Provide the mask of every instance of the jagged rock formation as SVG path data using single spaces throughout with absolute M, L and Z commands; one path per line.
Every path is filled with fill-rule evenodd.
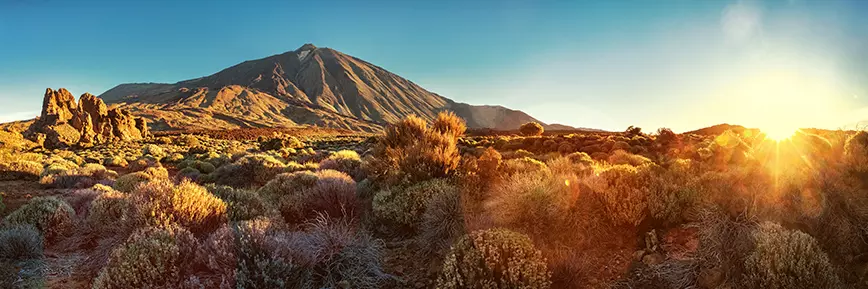
M 41 115 L 34 122 L 25 133 L 28 138 L 48 148 L 66 147 L 76 145 L 86 146 L 95 144 L 121 140 L 126 141 L 140 139 L 148 135 L 149 131 L 146 120 L 142 118 L 133 116 L 130 112 L 119 108 L 109 109 L 102 99 L 88 93 L 82 94 L 77 105 L 74 97 L 70 92 L 63 88 L 56 90 L 49 88 L 45 92 Z
M 209 76 L 170 84 L 151 83 L 121 84 L 98 96 L 110 104 L 117 104 L 150 121 L 153 129 L 227 129 L 249 127 L 290 127 L 304 124 L 363 131 L 379 130 L 383 125 L 412 114 L 431 120 L 442 110 L 451 110 L 467 120 L 470 128 L 517 129 L 523 123 L 537 120 L 523 112 L 498 106 L 480 106 L 458 103 L 423 88 L 410 81 L 365 61 L 329 48 L 318 48 L 310 43 L 293 51 L 241 63 Z

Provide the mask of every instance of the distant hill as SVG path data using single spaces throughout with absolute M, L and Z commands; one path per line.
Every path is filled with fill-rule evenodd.
M 255 60 L 246 61 L 205 77 L 170 84 L 160 83 L 135 83 L 118 85 L 98 96 L 109 104 L 121 106 L 135 114 L 147 118 L 152 130 L 197 129 L 229 129 L 251 127 L 291 127 L 301 125 L 312 125 L 361 131 L 375 131 L 390 123 L 412 114 L 431 120 L 442 110 L 453 111 L 466 120 L 469 127 L 503 130 L 517 129 L 521 124 L 532 121 L 540 122 L 523 112 L 499 106 L 482 106 L 459 103 L 424 89 L 412 82 L 375 65 L 329 48 L 319 48 L 311 44 L 306 44 L 295 50 Z M 548 129 L 573 129 L 567 126 L 543 124 Z
M 685 134 L 710 135 L 719 135 L 723 133 L 728 130 L 732 130 L 732 131 L 737 133 L 741 133 L 748 129 L 750 129 L 740 125 L 732 125 L 724 123 L 725 124 L 720 124 L 691 131 L 682 133 Z M 755 130 L 754 128 L 749 130 Z

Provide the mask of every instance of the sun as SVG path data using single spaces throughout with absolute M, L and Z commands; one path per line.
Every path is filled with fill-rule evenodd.
M 798 128 L 794 128 L 785 126 L 772 126 L 760 129 L 765 134 L 767 139 L 770 139 L 776 141 L 782 141 L 788 139 L 794 135 L 798 130 Z

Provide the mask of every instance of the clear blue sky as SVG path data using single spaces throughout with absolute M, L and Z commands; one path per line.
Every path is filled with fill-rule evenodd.
M 77 96 L 84 92 L 99 94 L 122 82 L 173 82 L 208 75 L 239 62 L 293 50 L 307 42 L 323 47 L 330 47 L 378 65 L 451 99 L 474 104 L 499 104 L 525 111 L 543 121 L 615 130 L 634 124 L 650 129 L 666 126 L 678 131 L 725 122 L 763 127 L 788 125 L 798 120 L 802 126 L 836 127 L 868 118 L 868 8 L 868 1 L 806 0 L 743 1 L 731 0 L 591 1 L 211 1 L 106 1 L 0 0 L 0 120 L 29 118 L 37 114 L 45 87 L 66 87 Z

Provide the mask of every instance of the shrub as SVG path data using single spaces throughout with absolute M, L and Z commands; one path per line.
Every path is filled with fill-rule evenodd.
M 32 199 L 26 204 L 16 210 L 6 217 L 3 225 L 31 225 L 40 230 L 48 242 L 54 241 L 58 237 L 67 233 L 74 227 L 74 222 L 75 212 L 70 205 L 58 198 L 52 196 L 50 197 L 37 197 Z
M 608 158 L 608 163 L 615 165 L 629 165 L 638 167 L 639 166 L 652 163 L 651 160 L 643 156 L 632 154 L 623 150 L 615 150 Z
M 753 236 L 756 246 L 754 250 L 747 258 L 744 265 L 747 273 L 746 280 L 747 286 L 754 288 L 842 288 L 842 284 L 835 273 L 836 273 L 827 256 L 821 249 L 814 238 L 798 230 L 788 230 L 775 223 L 767 222 L 760 224 Z
M 167 154 L 164 149 L 157 145 L 151 144 L 147 144 L 142 147 L 142 154 L 148 156 L 148 155 L 153 157 L 158 160 L 159 160 L 167 156 Z
M 355 228 L 347 222 L 331 220 L 323 217 L 319 217 L 305 226 L 301 232 L 274 232 L 263 226 L 258 222 L 245 222 L 237 227 L 238 242 L 237 253 L 238 266 L 236 272 L 237 287 L 242 288 L 382 288 L 382 282 L 389 276 L 383 272 L 381 256 L 382 244 L 368 234 Z
M 488 146 L 482 153 L 477 160 L 478 175 L 485 181 L 491 181 L 497 176 L 499 168 L 502 162 L 502 157 L 500 153 L 494 149 Z
M 237 189 L 227 186 L 221 186 L 210 184 L 205 186 L 211 193 L 226 202 L 229 221 L 238 221 L 251 220 L 257 217 L 266 215 L 268 212 L 268 208 L 260 195 L 253 191 L 241 189 Z
M 492 197 L 486 206 L 486 210 L 492 213 L 495 222 L 500 226 L 517 229 L 521 232 L 546 239 L 553 239 L 550 234 L 558 231 L 565 223 L 569 216 L 569 211 L 575 201 L 577 194 L 576 179 L 565 175 L 555 176 L 542 171 L 514 174 L 492 188 Z M 571 187 L 570 180 L 574 181 Z
M 177 138 L 178 145 L 186 147 L 194 147 L 200 145 L 200 142 L 198 138 L 194 135 L 190 135 L 184 134 L 186 135 L 182 135 Z
M 506 175 L 510 175 L 527 172 L 545 171 L 549 170 L 547 166 L 543 163 L 535 159 L 527 157 L 515 159 L 510 159 L 504 162 L 501 167 L 501 171 Z
M 237 188 L 255 187 L 262 186 L 277 175 L 283 172 L 285 166 L 282 162 L 271 156 L 263 154 L 255 154 L 242 157 L 233 163 L 222 166 L 213 173 L 212 179 L 218 184 L 231 186 Z
M 188 179 L 194 181 L 198 180 L 202 174 L 200 171 L 194 168 L 190 167 L 186 167 L 180 170 L 179 170 L 177 175 L 176 175 L 175 179 L 181 181 L 179 180 Z
M 543 134 L 544 130 L 543 126 L 536 122 L 529 122 L 520 126 L 519 130 L 522 135 L 527 136 L 539 136 Z
M 93 288 L 97 289 L 110 288 L 165 288 L 178 286 L 191 268 L 198 245 L 196 240 L 191 233 L 180 227 L 173 226 L 162 228 L 151 227 L 142 229 L 130 236 L 128 240 L 113 250 L 107 264 L 100 272 L 94 281 Z
M 304 144 L 297 138 L 293 136 L 284 135 L 280 135 L 261 142 L 260 141 L 259 148 L 261 151 L 280 150 L 285 148 L 290 149 L 294 149 L 303 148 Z
M 415 184 L 409 187 L 384 190 L 376 193 L 374 197 L 372 206 L 373 212 L 377 218 L 402 226 L 413 228 L 421 221 L 423 214 L 430 199 L 436 195 L 453 193 L 457 189 L 445 179 L 434 179 Z
M 196 160 L 190 161 L 185 161 L 178 164 L 178 168 L 182 169 L 185 168 L 191 168 L 196 170 L 204 174 L 210 174 L 216 170 L 215 166 L 211 162 Z
M 114 190 L 110 190 L 99 195 L 92 201 L 86 220 L 86 224 L 96 231 L 102 233 L 111 233 L 124 231 L 130 228 L 136 216 L 136 209 L 131 199 L 125 194 Z
M 329 169 L 344 172 L 351 176 L 357 181 L 364 179 L 364 173 L 361 167 L 362 163 L 361 159 L 357 152 L 350 150 L 341 150 L 331 155 L 327 158 L 321 161 L 318 166 L 319 169 L 324 170 Z
M 332 170 L 323 170 L 315 172 L 304 171 L 279 175 L 259 190 L 259 194 L 270 202 L 277 201 L 280 213 L 288 223 L 295 224 L 302 223 L 321 214 L 334 218 L 354 218 L 359 212 L 359 202 L 356 195 L 356 183 L 349 176 L 344 173 Z
M 650 174 L 651 166 L 647 165 L 639 167 L 635 167 L 627 165 L 616 165 L 602 168 L 596 175 L 583 180 L 596 197 L 603 203 L 606 213 L 615 224 L 622 225 L 637 225 L 644 219 L 647 209 L 647 201 L 651 181 Z
M 47 175 L 39 181 L 44 185 L 57 188 L 88 188 L 100 182 L 113 180 L 113 179 L 117 178 L 117 173 L 107 169 L 103 166 L 98 164 L 87 163 L 83 167 L 67 170 L 54 175 Z
M 128 161 L 124 158 L 120 156 L 111 156 L 113 157 L 108 157 L 103 160 L 103 163 L 108 166 L 121 167 L 125 167 L 128 165 Z
M 168 173 L 166 169 L 161 167 L 150 167 L 142 171 L 123 175 L 116 179 L 114 186 L 115 189 L 122 192 L 131 192 L 135 189 L 137 185 L 154 180 L 163 179 L 168 179 Z
M 40 163 L 23 160 L 19 160 L 8 163 L 0 163 L 0 181 L 19 180 L 38 180 L 43 168 Z
M 502 229 L 493 229 L 474 232 L 462 238 L 453 245 L 444 262 L 441 273 L 437 280 L 437 288 L 550 288 L 550 274 L 540 251 L 536 250 L 528 237 L 521 234 Z
M 850 166 L 862 171 L 868 171 L 868 132 L 864 131 L 860 131 L 848 138 L 845 143 L 844 148 L 845 159 Z
M 10 259 L 14 260 L 35 259 L 43 257 L 43 243 L 42 236 L 38 230 L 31 225 L 18 225 L 0 229 L 0 259 Z
M 464 213 L 462 208 L 461 197 L 459 190 L 453 187 L 433 192 L 421 217 L 420 230 L 419 238 L 425 242 L 427 251 L 433 253 L 448 248 L 454 241 L 465 233 Z
M 176 186 L 169 180 L 156 180 L 136 187 L 133 194 L 137 199 L 136 203 L 145 220 L 152 225 L 180 224 L 195 234 L 200 235 L 214 230 L 227 220 L 226 213 L 226 203 L 210 193 L 204 188 L 188 181 L 183 181 Z
M 374 147 L 372 156 L 367 163 L 367 172 L 378 182 L 387 185 L 392 185 L 402 183 L 412 183 L 435 178 L 447 177 L 453 175 L 460 162 L 460 155 L 457 146 L 458 137 L 464 133 L 465 127 L 460 119 L 452 113 L 441 112 L 431 127 L 421 118 L 414 116 L 409 116 L 401 121 L 386 128 L 385 133 L 379 137 L 378 142 Z

